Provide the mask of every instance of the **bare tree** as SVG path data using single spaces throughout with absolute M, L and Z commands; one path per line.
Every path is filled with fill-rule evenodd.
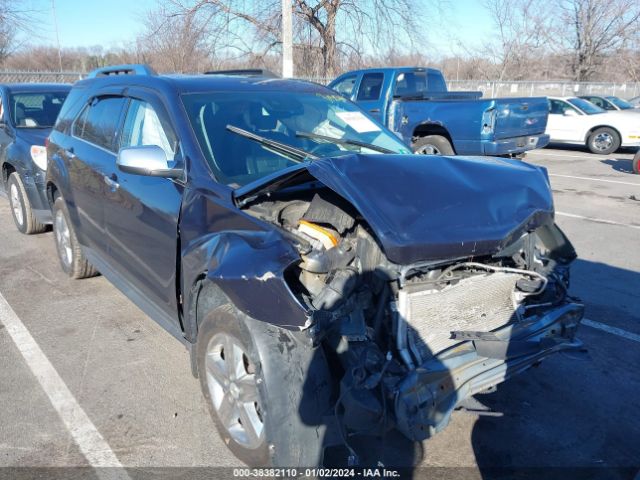
M 292 8 L 296 19 L 295 40 L 298 54 L 293 57 L 307 59 L 319 54 L 317 65 L 302 65 L 305 74 L 328 76 L 334 75 L 340 68 L 340 56 L 353 55 L 361 56 L 365 51 L 378 48 L 387 48 L 402 43 L 411 45 L 417 40 L 418 45 L 423 38 L 420 19 L 424 17 L 425 3 L 419 0 L 292 0 Z M 212 18 L 211 32 L 223 33 L 228 42 L 228 48 L 256 58 L 265 63 L 265 59 L 281 41 L 280 36 L 281 9 L 279 0 L 269 0 L 248 3 L 241 0 L 199 0 L 194 3 L 187 0 L 172 0 L 174 8 L 173 15 L 209 12 L 217 12 Z
M 558 22 L 554 31 L 555 40 L 559 46 L 570 54 L 570 65 L 575 81 L 586 81 L 593 78 L 608 56 L 619 54 L 632 36 L 637 35 L 640 24 L 640 2 L 636 0 L 560 0 Z
M 203 16 L 197 16 L 195 12 L 188 12 L 183 15 L 171 15 L 163 6 L 157 10 L 148 12 L 145 22 L 145 32 L 136 40 L 136 48 L 157 70 L 183 73 L 200 71 L 209 64 L 209 51 L 205 41 L 207 24 L 211 19 Z
M 7 59 L 18 46 L 16 44 L 16 31 L 30 31 L 30 22 L 33 12 L 25 8 L 21 2 L 17 0 L 0 0 L 0 64 L 4 64 Z

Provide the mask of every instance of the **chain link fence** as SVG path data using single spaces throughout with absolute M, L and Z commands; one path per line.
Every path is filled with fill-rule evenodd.
M 520 97 L 543 96 L 563 96 L 595 94 L 600 95 L 612 95 L 627 99 L 640 96 L 640 83 L 621 83 L 589 82 L 583 83 L 560 81 L 556 82 L 538 81 L 499 81 L 461 80 L 448 80 L 449 90 L 456 91 L 482 91 L 484 97 Z M 87 74 L 79 72 L 37 72 L 15 71 L 0 71 L 0 83 L 42 83 L 53 82 L 72 83 L 83 78 Z M 311 81 L 322 84 L 327 84 L 333 79 L 321 77 L 303 77 L 299 79 Z
M 592 94 L 597 95 L 612 95 L 627 99 L 635 97 L 640 95 L 640 83 L 560 82 L 532 81 L 505 81 L 449 80 L 448 85 L 450 90 L 457 91 L 482 91 L 484 97 L 521 97 L 544 96 L 575 96 Z
M 18 71 L 0 71 L 0 83 L 72 83 L 83 78 L 86 74 L 75 72 L 40 72 Z

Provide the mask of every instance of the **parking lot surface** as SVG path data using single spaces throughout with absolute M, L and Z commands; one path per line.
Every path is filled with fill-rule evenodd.
M 6 198 L 0 198 L 0 467 L 57 467 L 103 465 L 142 469 L 156 467 L 241 466 L 217 435 L 196 381 L 191 375 L 188 355 L 183 346 L 146 316 L 102 277 L 79 281 L 68 279 L 59 268 L 51 232 L 26 238 L 15 230 Z M 549 148 L 528 154 L 526 161 L 547 167 L 556 202 L 557 222 L 574 244 L 579 255 L 572 271 L 572 293 L 585 301 L 587 320 L 579 332 L 587 350 L 586 354 L 558 355 L 478 398 L 500 416 L 482 416 L 456 411 L 448 428 L 416 448 L 408 448 L 399 441 L 376 445 L 377 459 L 384 465 L 404 464 L 418 467 L 461 467 L 470 478 L 487 478 L 491 467 L 554 467 L 566 473 L 582 467 L 598 478 L 633 478 L 633 469 L 640 466 L 640 218 L 640 176 L 631 173 L 632 151 L 600 157 L 578 149 Z

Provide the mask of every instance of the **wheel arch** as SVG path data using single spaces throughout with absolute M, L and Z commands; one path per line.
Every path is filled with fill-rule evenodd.
M 613 130 L 618 136 L 620 140 L 621 143 L 622 141 L 622 136 L 619 130 L 615 127 L 611 125 L 603 124 L 592 127 L 588 130 L 586 134 L 584 139 L 585 145 L 587 145 L 590 137 L 591 136 L 593 132 L 600 128 L 607 128 Z
M 453 140 L 446 126 L 441 123 L 429 122 L 424 122 L 417 125 L 414 129 L 412 135 L 412 141 L 415 141 L 415 139 L 431 135 L 438 135 L 443 137 L 447 139 L 450 144 L 456 153 L 456 149 Z

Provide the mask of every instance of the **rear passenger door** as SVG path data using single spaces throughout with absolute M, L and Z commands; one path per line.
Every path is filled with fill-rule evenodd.
M 119 96 L 108 95 L 93 97 L 83 109 L 72 125 L 71 132 L 75 140 L 64 147 L 63 157 L 66 164 L 72 189 L 73 199 L 68 199 L 73 220 L 79 224 L 75 227 L 80 243 L 104 257 L 107 252 L 107 245 L 105 231 L 104 202 L 109 190 L 108 177 L 115 163 L 118 141 L 118 131 L 126 103 L 125 98 Z
M 168 329 L 174 329 L 178 326 L 176 288 L 176 258 L 178 246 L 178 220 L 184 186 L 180 182 L 170 179 L 125 173 L 118 169 L 114 159 L 109 168 L 108 175 L 112 182 L 105 204 L 105 214 L 109 253 L 110 266 L 135 289 L 136 294 L 141 295 L 155 307 L 159 307 L 164 315 L 156 313 L 153 317 Z M 129 99 L 121 133 L 119 147 L 154 145 L 160 146 L 166 153 L 170 167 L 182 162 L 175 131 L 163 106 L 153 95 L 145 92 L 129 93 L 133 96 Z

